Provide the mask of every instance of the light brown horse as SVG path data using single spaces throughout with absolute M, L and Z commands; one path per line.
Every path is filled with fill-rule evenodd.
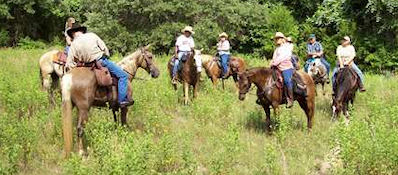
M 107 93 L 103 93 L 104 87 L 99 87 L 94 73 L 91 68 L 79 67 L 71 70 L 63 76 L 61 84 L 62 92 L 62 110 L 63 126 L 64 144 L 65 155 L 68 157 L 72 149 L 73 142 L 72 139 L 72 110 L 73 106 L 77 106 L 78 112 L 77 132 L 78 138 L 78 147 L 80 155 L 84 153 L 83 140 L 84 127 L 88 119 L 88 115 L 89 111 L 92 106 L 103 106 L 108 101 L 112 109 L 115 109 L 114 103 L 107 97 Z M 130 83 L 132 81 L 138 68 L 144 68 L 153 78 L 157 78 L 159 75 L 159 70 L 154 64 L 152 58 L 152 54 L 145 48 L 138 49 L 138 50 L 125 58 L 117 64 L 130 74 L 129 79 Z M 127 124 L 127 114 L 128 108 L 126 107 L 121 108 L 121 120 L 122 124 Z M 118 98 L 111 98 L 115 101 Z
M 57 50 L 52 50 L 48 52 L 47 52 L 41 56 L 39 60 L 40 72 L 40 77 L 42 85 L 42 89 L 48 92 L 48 98 L 51 105 L 54 106 L 55 104 L 55 99 L 54 92 L 57 88 L 59 85 L 59 81 L 61 77 L 62 77 L 64 73 L 63 68 L 64 70 L 64 65 L 55 62 L 53 61 L 57 59 L 59 51 L 60 52 L 64 52 L 63 51 Z
M 195 64 L 195 59 L 194 61 L 195 54 L 195 50 L 192 50 L 188 56 L 186 57 L 188 57 L 186 61 L 180 61 L 180 66 L 182 66 L 182 69 L 178 71 L 176 77 L 177 75 L 178 80 L 183 84 L 184 100 L 184 104 L 187 105 L 189 100 L 189 89 L 191 85 L 193 88 L 193 98 L 196 98 L 198 94 L 198 89 L 200 77 L 200 73 L 197 72 L 197 67 Z M 168 68 L 171 79 L 173 78 L 172 75 L 174 57 L 173 57 L 169 60 L 168 64 Z M 174 89 L 177 90 L 177 85 L 173 85 Z
M 321 84 L 322 88 L 322 92 L 324 96 L 325 94 L 325 87 L 324 89 L 325 83 L 328 83 L 327 69 L 326 68 L 322 62 L 321 63 L 320 59 L 316 59 L 310 64 L 309 65 L 308 70 L 308 74 L 312 77 L 315 83 L 315 85 L 320 84 Z
M 217 80 L 221 78 L 222 70 L 220 67 L 218 62 L 214 56 L 210 55 L 203 55 L 205 54 L 201 55 L 203 68 L 205 69 L 207 75 L 211 80 L 213 84 L 214 88 L 217 84 Z M 231 75 L 232 76 L 236 85 L 237 88 L 238 86 L 238 74 L 244 72 L 246 69 L 246 65 L 243 59 L 241 58 L 232 56 L 229 63 L 229 69 L 227 73 L 227 77 L 228 79 Z M 224 79 L 222 79 L 222 85 L 223 89 L 225 88 L 224 81 Z
M 269 131 L 270 129 L 270 125 L 271 121 L 270 116 L 270 107 L 274 108 L 274 114 L 278 115 L 279 105 L 287 102 L 282 97 L 282 90 L 277 87 L 272 74 L 272 69 L 268 68 L 261 67 L 259 68 L 252 68 L 239 75 L 239 99 L 244 101 L 246 93 L 248 93 L 252 84 L 254 84 L 257 88 L 258 104 L 262 106 L 266 114 L 266 125 Z M 307 125 L 308 129 L 312 128 L 315 106 L 315 86 L 313 81 L 311 77 L 307 74 L 300 71 L 295 72 L 301 77 L 302 81 L 306 88 L 306 96 L 299 94 L 294 93 L 294 99 L 297 100 L 303 110 L 306 114 L 307 118 Z

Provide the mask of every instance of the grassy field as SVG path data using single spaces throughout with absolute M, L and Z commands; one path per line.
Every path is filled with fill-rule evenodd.
M 61 125 L 60 98 L 56 109 L 51 109 L 47 101 L 46 93 L 40 90 L 38 59 L 46 50 L 1 49 L 0 54 L 0 174 L 318 174 L 330 167 L 326 172 L 330 174 L 398 174 L 398 77 L 366 74 L 367 93 L 359 93 L 351 113 L 351 123 L 345 127 L 343 120 L 332 122 L 330 109 L 331 91 L 328 86 L 326 96 L 319 95 L 316 99 L 316 110 L 314 127 L 311 133 L 307 133 L 305 116 L 296 102 L 293 109 L 282 109 L 281 115 L 277 117 L 272 116 L 274 131 L 268 135 L 264 129 L 264 113 L 261 107 L 255 104 L 255 91 L 250 92 L 245 101 L 239 101 L 233 82 L 229 80 L 225 91 L 220 86 L 214 90 L 207 77 L 201 84 L 198 98 L 188 106 L 182 106 L 182 89 L 173 92 L 166 69 L 166 57 L 158 56 L 155 61 L 161 72 L 159 79 L 153 79 L 142 69 L 138 74 L 139 79 L 133 81 L 135 104 L 128 113 L 129 128 L 121 127 L 114 124 L 111 112 L 106 109 L 92 109 L 86 129 L 86 140 L 89 156 L 83 159 L 75 154 L 68 161 L 62 158 L 63 143 Z M 267 66 L 265 61 L 252 58 L 247 60 L 250 66 Z M 115 56 L 114 60 L 121 59 Z

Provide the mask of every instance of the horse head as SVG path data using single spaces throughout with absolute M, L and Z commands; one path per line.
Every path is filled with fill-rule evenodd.
M 252 83 L 251 82 L 249 79 L 249 74 L 246 70 L 245 72 L 239 73 L 238 76 L 238 80 L 239 96 L 239 100 L 243 101 L 245 98 L 245 96 L 249 91 Z
M 138 59 L 138 63 L 137 66 L 144 69 L 145 70 L 154 78 L 156 78 L 159 76 L 160 72 L 156 65 L 154 64 L 153 59 L 153 55 L 149 50 L 150 45 L 147 45 L 147 46 L 140 48 L 141 55 L 140 56 Z
M 334 94 L 332 107 L 333 111 L 333 117 L 337 117 L 342 110 L 343 110 L 344 104 L 348 104 L 348 101 L 345 100 L 351 100 L 348 98 L 353 98 L 349 94 L 354 93 L 356 92 L 351 92 L 349 91 L 354 91 L 356 90 L 355 85 L 357 84 L 356 80 L 357 81 L 353 71 L 348 67 L 343 67 L 345 68 L 340 68 L 338 72 L 337 73 L 335 83 L 333 86 L 336 86 L 332 89 L 334 90 Z

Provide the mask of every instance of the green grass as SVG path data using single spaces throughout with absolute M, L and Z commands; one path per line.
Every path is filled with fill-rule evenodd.
M 333 174 L 398 174 L 398 89 L 397 76 L 366 75 L 367 92 L 358 94 L 351 116 L 352 120 L 349 126 L 345 126 L 342 119 L 336 122 L 331 121 L 330 100 L 331 87 L 327 87 L 327 95 L 316 97 L 316 110 L 314 127 L 311 133 L 307 132 L 305 115 L 296 102 L 294 109 L 288 110 L 282 106 L 282 114 L 278 117 L 271 116 L 276 130 L 270 135 L 264 131 L 264 113 L 261 107 L 255 104 L 255 91 L 250 92 L 245 101 L 239 101 L 233 82 L 229 80 L 225 91 L 219 87 L 215 90 L 206 76 L 201 84 L 198 97 L 188 106 L 182 105 L 182 87 L 176 92 L 172 89 L 166 69 L 167 57 L 156 57 L 156 63 L 162 72 L 158 79 L 152 79 L 144 70 L 139 70 L 137 76 L 141 79 L 133 81 L 135 104 L 128 113 L 128 128 L 119 127 L 114 124 L 111 112 L 106 109 L 92 108 L 86 130 L 86 140 L 89 156 L 84 159 L 75 154 L 68 161 L 62 158 L 63 143 L 61 125 L 60 99 L 56 108 L 51 110 L 47 101 L 46 93 L 40 90 L 38 59 L 47 50 L 2 49 L 0 53 L 0 174 L 316 174 L 324 161 L 333 165 L 329 171 Z M 251 58 L 248 62 L 250 66 L 267 66 L 267 61 Z

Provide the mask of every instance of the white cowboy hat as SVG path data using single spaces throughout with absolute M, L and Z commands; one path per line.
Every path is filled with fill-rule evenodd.
M 228 38 L 228 35 L 224 32 L 220 34 L 219 33 L 219 38 L 223 37 Z
M 186 26 L 185 28 L 181 30 L 182 33 L 187 32 L 191 32 L 189 33 L 194 34 L 193 28 L 190 26 Z
M 275 37 L 274 35 L 274 39 L 279 38 L 285 38 L 284 34 L 280 32 L 276 32 Z
M 346 41 L 351 42 L 351 40 L 349 36 L 345 36 L 342 38 Z

